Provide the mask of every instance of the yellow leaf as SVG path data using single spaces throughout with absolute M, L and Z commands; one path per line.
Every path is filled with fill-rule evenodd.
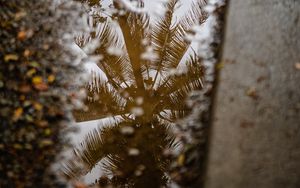
M 39 103 L 35 102 L 37 103 L 34 103 L 34 108 L 39 111 L 42 110 L 43 106 Z
M 13 145 L 14 149 L 15 149 L 19 150 L 23 148 L 22 145 L 16 143 L 16 144 Z
M 53 75 L 49 75 L 48 78 L 48 82 L 51 83 L 55 80 L 55 76 Z
M 32 83 L 35 84 L 41 84 L 43 81 L 42 77 L 38 76 L 36 76 L 32 78 Z
M 30 77 L 34 74 L 36 73 L 36 69 L 32 68 L 34 69 L 29 69 L 31 70 L 27 71 L 26 75 L 29 77 Z
M 16 61 L 19 59 L 18 55 L 14 54 L 8 54 L 4 56 L 4 61 L 7 62 L 11 60 Z
M 43 139 L 45 140 L 40 141 L 39 145 L 40 147 L 44 147 L 49 146 L 53 144 L 52 140 L 48 139 Z

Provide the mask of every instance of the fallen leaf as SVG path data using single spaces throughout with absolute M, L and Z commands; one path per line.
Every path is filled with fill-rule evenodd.
M 18 39 L 21 40 L 21 41 L 26 39 L 27 35 L 25 31 L 20 31 L 17 36 Z
M 32 116 L 27 114 L 25 116 L 26 121 L 31 122 L 35 121 L 34 120 Z
M 39 145 L 40 147 L 44 147 L 48 146 L 53 145 L 53 141 L 49 139 L 44 139 L 40 141 Z
M 15 121 L 19 120 L 23 113 L 23 108 L 20 107 L 18 108 L 14 111 L 14 114 L 12 120 Z
M 29 57 L 31 53 L 30 50 L 26 49 L 23 54 L 25 58 L 26 57 Z
M 40 91 L 45 91 L 49 89 L 47 88 L 49 88 L 47 84 L 43 83 L 38 83 L 40 84 L 36 84 L 35 83 L 34 88 Z
M 55 80 L 55 76 L 53 75 L 49 75 L 48 78 L 48 82 L 51 83 Z
M 35 84 L 41 84 L 43 81 L 42 77 L 38 76 L 36 76 L 32 78 L 32 83 Z
M 28 107 L 32 105 L 32 102 L 29 100 L 25 100 L 27 101 L 24 101 L 23 105 L 24 107 Z
M 32 75 L 36 73 L 36 69 L 33 68 L 31 69 L 30 70 L 26 72 L 26 74 L 28 77 L 32 77 Z M 36 77 L 35 79 L 37 79 Z
M 18 55 L 14 54 L 8 54 L 4 56 L 4 61 L 7 62 L 12 60 L 13 61 L 17 61 L 19 59 Z
M 27 93 L 31 91 L 31 86 L 29 85 L 21 85 L 19 89 L 19 91 L 23 93 Z
M 39 111 L 43 109 L 43 107 L 40 103 L 36 102 L 34 104 L 34 108 L 38 111 Z
M 37 126 L 43 128 L 48 127 L 48 122 L 43 120 L 37 122 Z
M 33 62 L 29 62 L 29 65 L 33 67 L 37 67 L 36 68 L 40 67 L 39 63 L 35 61 L 31 61 Z

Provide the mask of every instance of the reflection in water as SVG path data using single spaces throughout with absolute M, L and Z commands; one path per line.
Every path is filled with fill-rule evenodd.
M 78 39 L 79 43 L 84 43 L 88 40 L 95 38 L 101 42 L 96 50 L 96 54 L 101 56 L 101 61 L 97 64 L 101 71 L 94 70 L 92 79 L 87 86 L 88 94 L 86 102 L 88 110 L 73 112 L 78 121 L 84 121 L 112 116 L 109 121 L 101 121 L 102 125 L 89 133 L 79 146 L 75 149 L 73 158 L 66 163 L 64 171 L 69 178 L 78 178 L 90 172 L 96 164 L 101 163 L 104 175 L 100 176 L 94 183 L 102 186 L 113 185 L 113 187 L 159 187 L 166 186 L 168 182 L 167 171 L 171 163 L 168 153 L 176 147 L 175 138 L 170 129 L 178 119 L 186 116 L 190 110 L 184 101 L 190 91 L 202 88 L 201 76 L 203 75 L 203 69 L 195 53 L 183 59 L 191 43 L 184 39 L 192 24 L 203 20 L 202 8 L 204 3 L 198 3 L 194 5 L 192 10 L 174 25 L 173 13 L 176 9 L 177 0 L 170 0 L 165 15 L 152 24 L 149 23 L 149 16 L 143 13 L 130 12 L 122 9 L 121 5 L 115 1 L 114 5 L 117 10 L 122 10 L 122 14 L 116 13 L 113 18 L 118 23 L 122 36 L 117 33 L 110 19 L 96 23 L 98 31 L 92 32 L 89 39 L 82 37 Z M 99 74 L 105 74 L 105 79 L 99 79 Z

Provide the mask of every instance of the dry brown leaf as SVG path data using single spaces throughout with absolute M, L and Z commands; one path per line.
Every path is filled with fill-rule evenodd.
M 19 89 L 19 91 L 23 93 L 27 93 L 31 91 L 31 86 L 29 85 L 21 85 Z
M 23 54 L 25 58 L 26 57 L 29 57 L 31 54 L 30 50 L 26 49 Z
M 48 90 L 49 86 L 45 83 L 37 83 L 39 84 L 35 84 L 34 87 L 36 89 L 40 91 L 44 91 Z

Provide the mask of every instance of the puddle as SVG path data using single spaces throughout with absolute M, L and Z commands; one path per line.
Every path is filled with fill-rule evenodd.
M 173 16 L 167 15 L 176 10 L 176 1 L 170 1 L 166 15 L 159 19 L 152 20 L 152 26 L 143 23 L 147 23 L 146 17 L 132 13 L 122 13 L 118 18 L 119 28 L 115 30 L 115 25 L 110 25 L 108 18 L 105 23 L 101 23 L 92 39 L 100 41 L 93 55 L 101 56 L 100 62 L 95 62 L 94 66 L 89 66 L 90 79 L 86 86 L 87 96 L 85 103 L 87 109 L 74 111 L 74 115 L 78 122 L 79 132 L 73 135 L 72 139 L 75 149 L 70 158 L 65 164 L 64 172 L 70 178 L 82 181 L 90 185 L 94 183 L 103 187 L 109 186 L 116 187 L 165 187 L 172 182 L 168 173 L 172 162 L 171 153 L 180 150 L 179 144 L 172 130 L 179 119 L 186 117 L 191 111 L 190 107 L 185 102 L 191 91 L 202 89 L 203 68 L 200 60 L 194 52 L 190 53 L 191 43 L 186 40 L 183 28 L 187 27 L 187 23 L 191 24 L 191 17 L 183 16 L 181 22 L 177 13 Z M 186 14 L 192 13 L 202 18 L 201 10 L 194 10 Z M 79 44 L 89 41 L 81 38 Z M 174 31 L 173 28 L 181 28 Z

